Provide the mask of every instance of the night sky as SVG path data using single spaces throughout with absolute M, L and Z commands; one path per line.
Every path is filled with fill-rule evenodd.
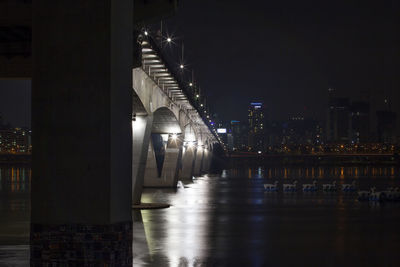
M 382 107 L 385 98 L 389 99 L 394 110 L 400 114 L 399 104 L 400 98 L 400 45 L 399 22 L 400 6 L 398 1 L 341 1 L 300 1 L 296 0 L 276 1 L 224 1 L 208 0 L 198 1 L 181 0 L 177 14 L 165 22 L 168 32 L 173 33 L 177 44 L 185 43 L 185 63 L 195 71 L 195 76 L 202 89 L 207 92 L 212 110 L 219 114 L 221 118 L 228 121 L 233 119 L 246 120 L 247 108 L 250 101 L 256 100 L 265 101 L 270 119 L 286 119 L 294 114 L 319 119 L 325 119 L 327 100 L 327 89 L 331 87 L 337 89 L 339 94 L 352 97 L 357 101 L 360 96 L 360 90 L 369 91 L 373 109 Z M 29 126 L 30 108 L 30 83 L 26 81 L 0 81 L 0 111 L 5 119 L 17 126 Z
M 360 98 L 360 91 L 370 91 L 370 97 L 373 107 L 378 108 L 382 106 L 386 97 L 391 100 L 393 108 L 399 113 L 400 65 L 399 12 L 399 1 L 299 1 L 295 0 L 277 1 L 224 1 L 207 0 L 203 1 L 181 1 L 177 16 L 168 20 L 168 32 L 175 32 L 185 45 L 186 62 L 195 69 L 195 76 L 210 97 L 212 107 L 225 120 L 237 119 L 246 120 L 248 103 L 253 100 L 261 100 L 266 103 L 270 119 L 286 119 L 294 114 L 320 119 L 325 119 L 327 100 L 327 89 L 332 86 L 342 95 L 351 97 L 356 100 Z
M 10 123 L 16 127 L 31 127 L 31 80 L 0 80 L 0 115 L 6 123 Z

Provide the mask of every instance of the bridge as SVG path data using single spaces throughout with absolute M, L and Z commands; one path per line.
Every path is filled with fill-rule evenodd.
M 133 204 L 140 204 L 141 191 L 142 187 L 176 187 L 178 179 L 191 180 L 193 176 L 197 176 L 204 172 L 208 172 L 211 164 L 213 146 L 220 142 L 215 129 L 211 127 L 210 120 L 206 118 L 207 110 L 201 105 L 192 83 L 183 83 L 179 76 L 163 57 L 160 48 L 150 36 L 142 32 L 138 37 L 142 61 L 142 65 L 132 70 L 133 84 L 133 121 L 132 125 L 133 141 Z
M 151 37 L 139 32 L 139 25 L 174 12 L 178 1 L 164 0 L 145 1 L 141 0 L 91 0 L 77 3 L 61 0 L 55 5 L 53 1 L 41 0 L 0 1 L 0 13 L 4 19 L 0 21 L 0 78 L 11 79 L 32 79 L 32 135 L 31 236 L 31 264 L 39 266 L 57 262 L 66 255 L 76 255 L 77 251 L 93 250 L 91 240 L 70 238 L 84 232 L 92 234 L 112 236 L 112 240 L 98 238 L 95 246 L 107 248 L 94 255 L 103 255 L 103 264 L 118 266 L 129 266 L 132 259 L 132 203 L 139 204 L 143 187 L 176 187 L 178 179 L 188 179 L 210 169 L 213 153 L 219 146 L 219 140 L 207 117 L 206 111 L 186 83 L 174 72 Z M 73 252 L 64 252 L 66 247 L 70 247 Z M 84 261 L 94 263 L 90 257 Z M 48 240 L 48 236 L 59 237 Z M 57 255 L 49 257 L 41 255 Z

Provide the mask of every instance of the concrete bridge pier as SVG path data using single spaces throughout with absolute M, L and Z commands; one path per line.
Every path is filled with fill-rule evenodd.
M 182 145 L 183 143 L 180 137 L 176 134 L 153 134 L 153 136 L 149 146 L 148 152 L 146 169 L 144 177 L 144 187 L 176 187 L 177 185 L 179 170 L 179 166 L 182 156 Z M 161 135 L 161 137 L 165 143 L 164 151 L 157 152 L 157 135 Z
M 204 148 L 200 145 L 198 145 L 196 151 L 196 155 L 195 159 L 194 168 L 193 174 L 195 177 L 200 175 L 204 157 Z
M 32 91 L 32 119 L 33 145 L 31 199 L 31 266 L 62 266 L 66 264 L 80 266 L 132 266 L 132 211 L 131 207 L 132 195 L 132 115 L 132 83 L 131 76 L 133 53 L 133 0 L 88 0 L 83 2 L 35 0 L 33 4 L 33 64 Z
M 211 151 L 210 146 L 206 146 L 206 148 L 204 150 L 204 154 L 202 163 L 201 170 L 202 173 L 206 173 L 209 172 L 210 168 L 210 166 L 212 158 L 212 149 Z
M 180 177 L 182 180 L 191 181 L 194 174 L 194 170 L 196 159 L 197 151 L 196 147 L 193 142 L 189 141 L 184 147 L 183 150 L 182 165 L 182 169 Z
M 132 122 L 132 141 L 132 183 L 133 189 L 132 205 L 139 205 L 141 202 L 141 197 L 143 188 L 144 178 L 146 167 L 149 147 L 153 147 L 150 141 L 151 132 L 153 121 L 153 115 L 137 115 Z

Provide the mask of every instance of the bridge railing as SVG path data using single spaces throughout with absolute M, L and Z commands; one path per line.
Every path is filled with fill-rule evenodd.
M 176 95 L 172 98 L 180 101 L 186 101 L 190 105 L 191 109 L 195 110 L 202 121 L 216 140 L 224 146 L 223 142 L 218 135 L 215 128 L 207 117 L 208 114 L 204 105 L 202 105 L 200 99 L 196 95 L 195 89 L 184 82 L 173 66 L 168 61 L 162 50 L 154 39 L 149 35 L 140 34 L 139 36 L 142 46 L 141 53 L 142 68 L 168 95 Z M 160 78 L 155 78 L 156 76 L 162 74 L 162 76 L 157 76 Z M 152 66 L 158 66 L 153 68 Z M 152 56 L 156 55 L 156 57 Z

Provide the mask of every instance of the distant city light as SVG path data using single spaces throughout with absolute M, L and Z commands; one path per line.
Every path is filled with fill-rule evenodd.
M 217 131 L 217 133 L 224 134 L 228 133 L 227 132 L 227 129 L 225 128 L 218 128 Z
M 180 68 L 183 69 L 184 67 L 183 63 L 182 65 L 181 63 Z
M 193 85 L 193 83 L 189 83 L 189 86 L 192 87 Z
M 168 44 L 169 43 L 173 40 L 169 37 L 167 39 Z
M 199 98 L 199 94 L 198 95 L 197 93 L 196 98 Z
M 144 33 L 147 37 L 148 33 L 147 30 L 146 32 L 145 30 Z

